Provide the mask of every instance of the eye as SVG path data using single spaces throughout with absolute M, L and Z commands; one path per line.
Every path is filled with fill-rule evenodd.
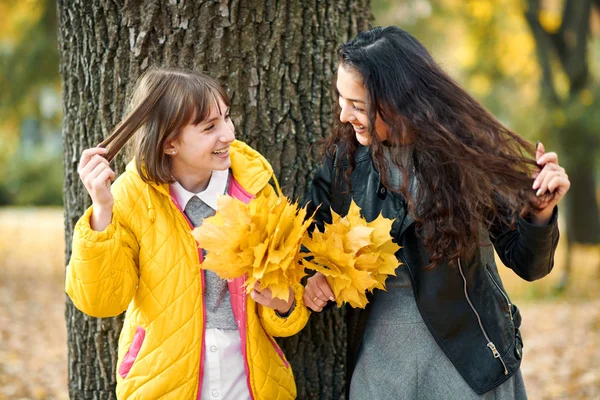
M 353 109 L 358 112 L 363 112 L 366 111 L 362 108 L 360 108 L 353 104 Z
M 213 124 L 211 124 L 207 126 L 204 130 L 204 132 L 207 132 L 213 129 L 215 125 Z

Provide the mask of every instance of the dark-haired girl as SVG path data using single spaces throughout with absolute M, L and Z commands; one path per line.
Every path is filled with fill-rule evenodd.
M 331 220 L 330 208 L 344 216 L 353 198 L 368 221 L 381 214 L 395 220 L 390 233 L 402 247 L 397 254 L 400 265 L 387 283 L 387 291 L 372 292 L 367 309 L 347 309 L 347 390 L 350 399 L 525 399 L 526 393 L 520 370 L 523 342 L 519 329 L 522 320 L 518 309 L 506 294 L 495 263 L 494 248 L 505 265 L 528 282 L 542 278 L 552 270 L 558 238 L 557 205 L 571 184 L 555 153 L 545 152 L 543 145 L 533 146 L 499 122 L 440 68 L 425 48 L 413 37 L 397 27 L 384 27 L 362 33 L 340 47 L 336 85 L 339 121 L 325 148 L 326 160 L 312 183 L 309 208 L 319 207 L 316 215 L 318 227 Z M 304 303 L 314 311 L 321 311 L 332 295 L 324 277 L 318 273 L 307 281 Z

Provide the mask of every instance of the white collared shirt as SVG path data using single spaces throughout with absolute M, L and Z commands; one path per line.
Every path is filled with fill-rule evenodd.
M 187 190 L 178 182 L 171 183 L 170 186 L 181 209 L 185 210 L 186 205 L 193 196 L 196 196 L 215 211 L 217 210 L 217 197 L 224 194 L 227 187 L 229 172 L 229 170 L 224 170 L 222 171 L 216 170 L 212 172 L 210 180 L 205 190 L 198 193 L 193 193 Z
M 204 349 L 204 374 L 202 384 L 201 400 L 217 400 L 222 399 L 249 400 L 250 398 L 241 346 L 240 334 L 238 330 L 227 330 L 212 328 L 205 330 Z M 181 209 L 184 210 L 191 197 L 196 196 L 211 208 L 217 211 L 217 196 L 224 194 L 227 187 L 229 170 L 223 171 L 213 171 L 207 188 L 198 194 L 187 191 L 178 181 L 169 185 Z

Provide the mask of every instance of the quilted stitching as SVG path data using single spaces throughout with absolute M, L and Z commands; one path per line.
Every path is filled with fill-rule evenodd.
M 147 187 L 130 163 L 124 174 L 117 179 L 112 189 L 116 200 L 113 221 L 104 232 L 93 232 L 89 226 L 90 210 L 78 221 L 74 232 L 73 255 L 67 270 L 66 291 L 79 309 L 93 316 L 104 317 L 118 315 L 127 308 L 125 323 L 119 341 L 118 366 L 131 344 L 135 330 L 140 326 L 146 330 L 146 336 L 135 362 L 124 380 L 117 374 L 117 396 L 122 399 L 196 399 L 198 387 L 200 358 L 203 340 L 203 310 L 201 276 L 196 245 L 186 219 L 171 201 L 167 185 Z M 284 364 L 266 334 L 289 336 L 300 330 L 308 319 L 308 312 L 302 303 L 302 288 L 295 288 L 297 305 L 289 317 L 285 319 L 279 317 L 270 309 L 259 307 L 248 297 L 247 304 L 247 340 L 246 347 L 252 391 L 256 400 L 284 400 L 296 398 L 296 389 L 291 369 Z M 273 191 L 268 182 L 272 175 L 272 169 L 261 155 L 237 140 L 232 146 L 232 168 L 234 176 L 244 189 L 255 195 L 261 190 Z

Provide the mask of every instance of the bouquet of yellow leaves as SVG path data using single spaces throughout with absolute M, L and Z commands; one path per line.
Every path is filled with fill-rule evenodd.
M 342 218 L 332 210 L 332 224 L 326 224 L 323 234 L 317 230 L 313 231 L 312 238 L 307 236 L 303 243 L 309 250 L 313 259 L 301 261 L 306 267 L 322 273 L 326 278 L 335 296 L 338 307 L 347 302 L 354 307 L 364 308 L 368 302 L 366 295 L 367 290 L 372 292 L 375 288 L 385 289 L 385 281 L 389 275 L 395 275 L 395 270 L 399 263 L 394 253 L 401 248 L 393 242 L 389 234 L 393 221 L 380 216 L 369 224 L 360 215 L 360 208 L 352 201 L 347 216 Z
M 305 219 L 306 209 L 298 210 L 297 204 L 291 204 L 285 196 L 261 194 L 247 204 L 228 196 L 218 197 L 218 211 L 215 215 L 204 220 L 201 227 L 194 229 L 193 234 L 200 246 L 208 252 L 201 268 L 213 271 L 222 279 L 231 279 L 246 275 L 246 292 L 250 294 L 256 282 L 260 282 L 260 290 L 267 288 L 271 289 L 272 295 L 284 300 L 289 300 L 289 287 L 299 282 L 305 275 L 304 269 L 300 262 L 301 256 L 299 250 L 307 229 L 312 222 L 312 218 Z

